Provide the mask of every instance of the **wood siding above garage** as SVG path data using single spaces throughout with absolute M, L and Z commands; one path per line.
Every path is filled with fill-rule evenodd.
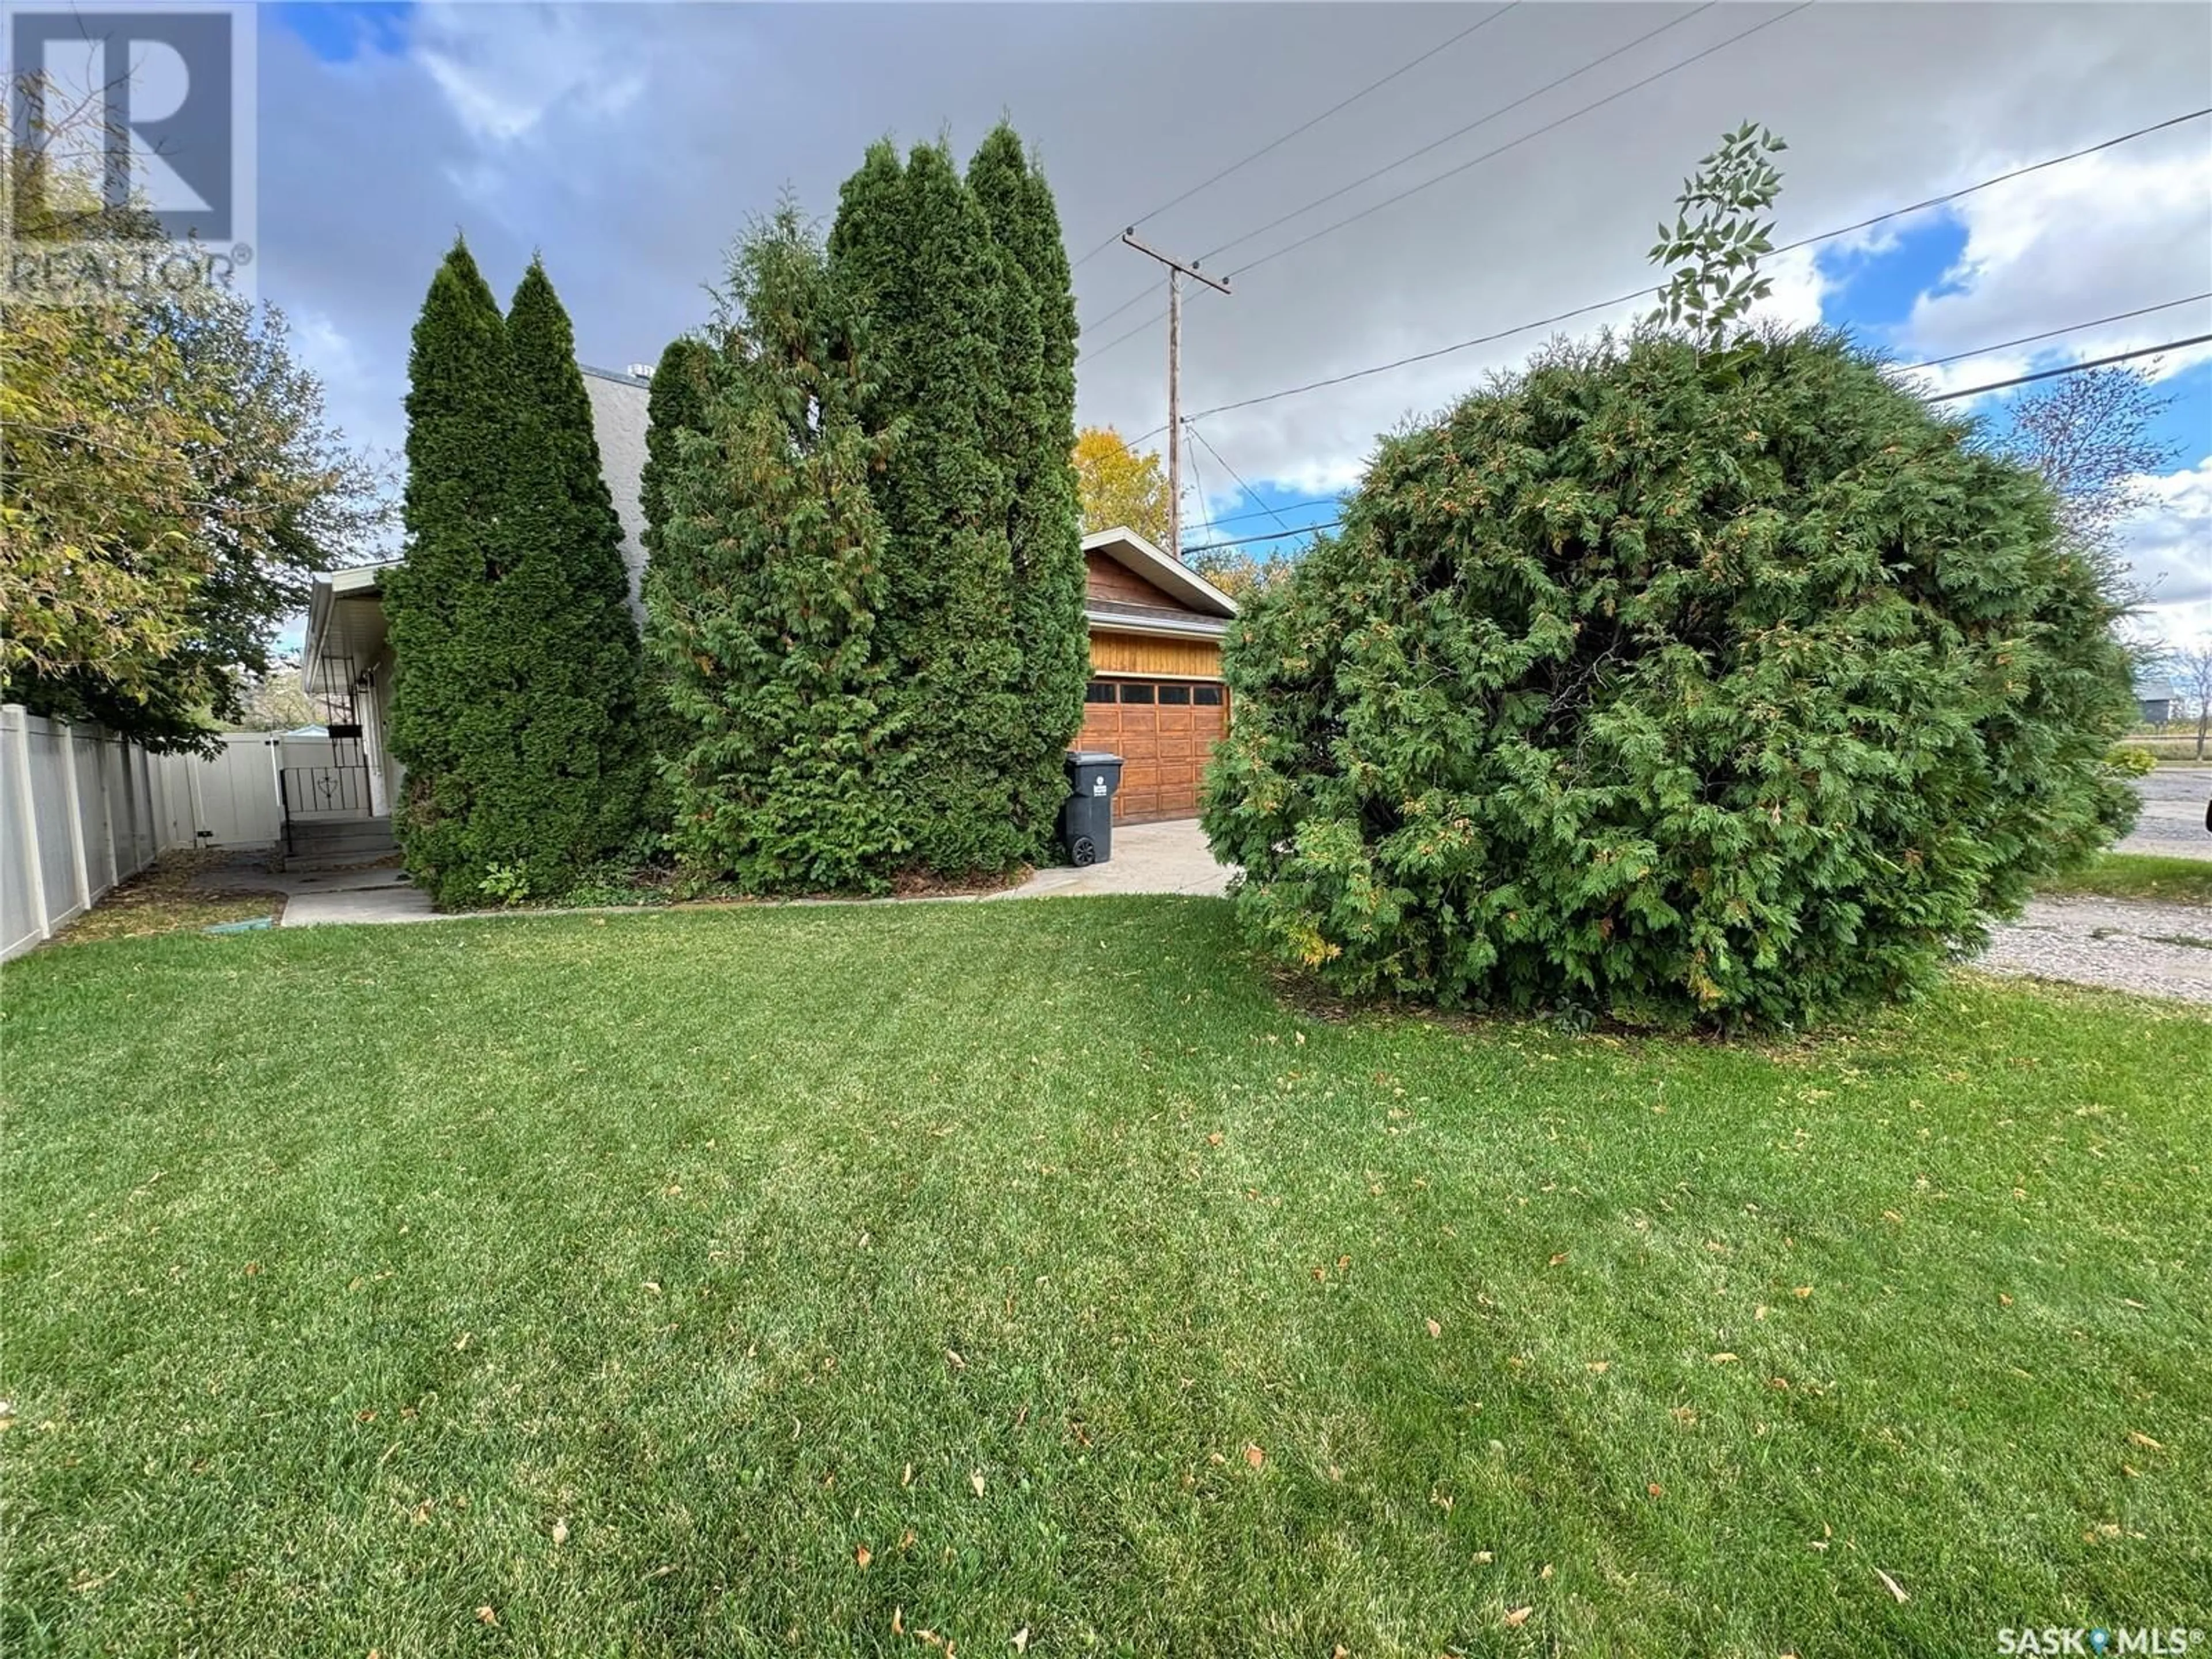
M 1218 679 L 1221 674 L 1221 647 L 1217 641 L 1118 633 L 1094 628 L 1091 635 L 1091 666 L 1093 674 L 1129 674 Z

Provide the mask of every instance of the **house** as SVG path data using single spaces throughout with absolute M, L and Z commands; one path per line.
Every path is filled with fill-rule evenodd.
M 1222 642 L 1237 605 L 1227 594 L 1133 531 L 1116 527 L 1084 538 L 1091 670 L 1077 748 L 1111 750 L 1126 761 L 1114 811 L 1118 821 L 1146 822 L 1195 816 L 1201 771 L 1212 744 L 1225 733 L 1230 696 L 1222 676 Z M 386 744 L 394 661 L 385 629 L 381 584 L 391 562 L 333 572 L 315 580 L 301 664 L 307 690 L 332 708 L 332 735 L 351 738 L 335 759 L 359 771 L 356 793 L 371 817 L 387 817 L 404 790 L 404 773 Z M 584 368 L 602 466 L 622 528 L 633 611 L 642 619 L 640 590 L 645 562 L 639 487 L 645 455 L 649 369 L 639 365 L 622 373 Z
M 2137 681 L 2135 689 L 2141 721 L 2160 727 L 2168 724 L 2174 717 L 2176 697 L 2173 687 L 2168 681 Z

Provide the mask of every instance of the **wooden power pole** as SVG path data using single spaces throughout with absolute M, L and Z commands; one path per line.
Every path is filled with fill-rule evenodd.
M 1217 280 L 1201 271 L 1195 262 L 1186 264 L 1153 249 L 1135 236 L 1133 227 L 1123 232 L 1121 241 L 1168 267 L 1169 292 L 1168 374 L 1168 526 L 1169 545 L 1164 550 L 1172 557 L 1180 560 L 1180 453 L 1181 426 L 1179 386 L 1181 278 L 1187 275 L 1227 296 L 1231 291 L 1227 280 Z

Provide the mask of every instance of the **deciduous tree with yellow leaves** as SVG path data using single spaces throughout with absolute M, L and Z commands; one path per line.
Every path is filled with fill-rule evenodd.
M 1128 527 L 1164 550 L 1169 536 L 1169 496 L 1162 458 L 1157 451 L 1137 452 L 1111 427 L 1088 427 L 1079 432 L 1072 456 L 1078 477 L 1085 533 L 1116 527 Z

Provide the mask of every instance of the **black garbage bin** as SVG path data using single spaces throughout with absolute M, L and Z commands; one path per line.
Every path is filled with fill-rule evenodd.
M 1118 788 L 1123 758 L 1106 751 L 1067 751 L 1064 761 L 1071 792 L 1061 811 L 1061 836 L 1073 864 L 1081 866 L 1111 860 L 1112 797 Z

